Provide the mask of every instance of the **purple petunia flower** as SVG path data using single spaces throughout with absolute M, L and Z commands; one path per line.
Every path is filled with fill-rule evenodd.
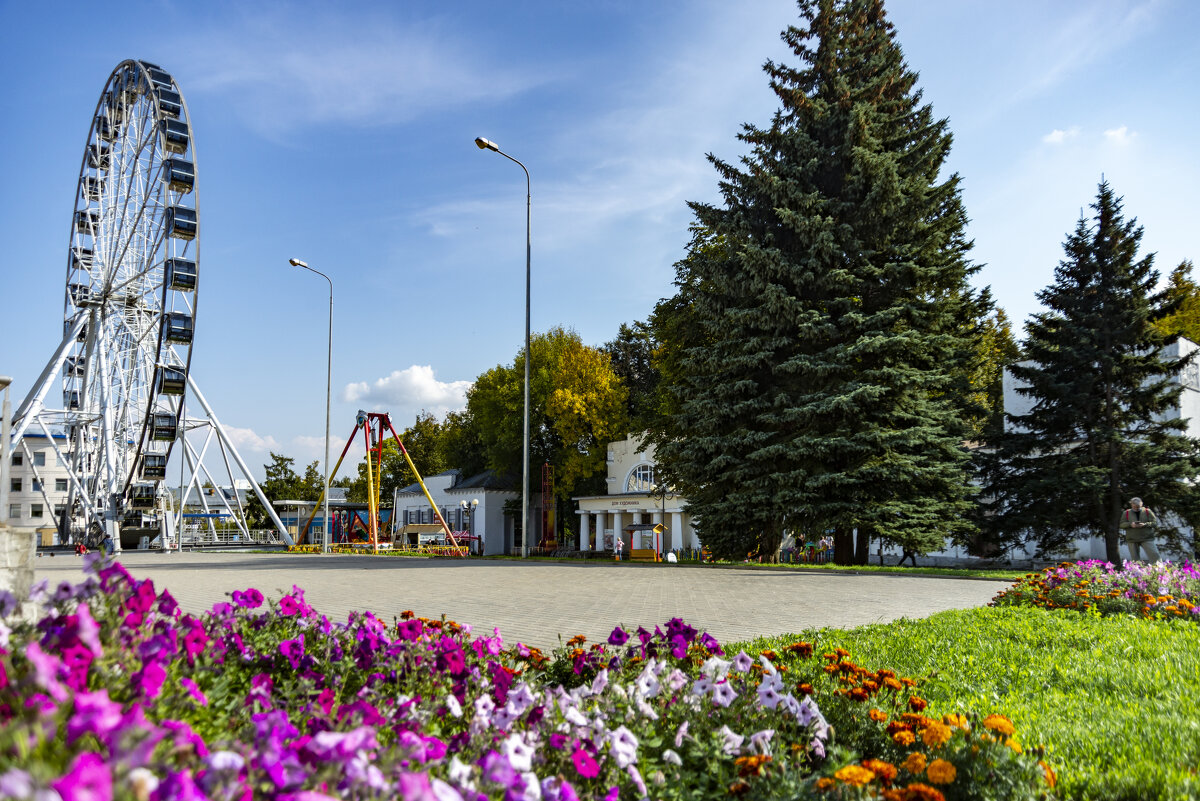
M 196 702 L 202 706 L 207 706 L 209 700 L 194 681 L 188 678 L 181 678 L 180 683 L 188 693 Z
M 577 747 L 572 755 L 572 761 L 577 772 L 581 777 L 590 779 L 599 775 L 599 763 L 589 754 L 581 748 Z
M 625 630 L 618 626 L 613 629 L 608 638 L 608 644 L 615 646 L 623 646 L 629 639 L 629 635 Z
M 296 639 L 282 641 L 278 647 L 280 652 L 288 661 L 293 669 L 298 669 L 302 658 L 305 654 L 304 635 L 302 632 Z
M 234 591 L 231 596 L 234 605 L 239 607 L 252 609 L 260 607 L 264 600 L 263 595 L 259 590 L 252 588 L 243 591 Z
M 102 742 L 107 742 L 110 734 L 119 729 L 123 721 L 122 708 L 120 704 L 110 700 L 106 688 L 93 693 L 85 692 L 77 693 L 74 699 L 74 708 L 73 713 L 67 724 L 67 742 L 72 743 L 85 734 L 92 734 Z
M 112 775 L 109 766 L 97 753 L 85 752 L 77 756 L 73 761 L 67 774 L 50 784 L 65 801 L 111 801 L 113 796 Z

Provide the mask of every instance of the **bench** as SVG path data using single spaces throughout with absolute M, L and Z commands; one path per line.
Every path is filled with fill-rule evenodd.
M 659 561 L 657 551 L 653 549 L 632 549 L 630 552 L 630 561 L 637 562 L 655 562 Z

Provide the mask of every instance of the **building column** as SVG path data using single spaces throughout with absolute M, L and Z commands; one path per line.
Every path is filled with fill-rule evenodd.
M 673 547 L 680 549 L 688 547 L 683 521 L 683 516 L 682 512 L 671 512 L 671 534 Z
M 622 535 L 623 519 L 623 512 L 619 511 L 612 512 L 614 535 L 614 550 L 619 549 Z
M 579 516 L 579 550 L 583 551 L 588 550 L 589 541 L 590 513 L 581 509 Z
M 665 553 L 668 549 L 667 535 L 665 531 L 664 534 L 657 537 L 658 546 L 661 552 Z M 664 523 L 663 513 L 660 511 L 654 511 L 651 515 L 651 522 L 654 524 L 659 525 Z
M 603 512 L 596 513 L 595 529 L 596 533 L 595 540 L 595 544 L 593 550 L 601 552 L 604 548 L 603 540 L 606 528 L 607 513 Z

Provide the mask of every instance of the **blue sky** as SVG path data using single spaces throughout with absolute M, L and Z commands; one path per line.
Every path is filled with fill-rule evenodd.
M 323 447 L 327 284 L 286 264 L 293 255 L 330 274 L 335 286 L 333 439 L 336 456 L 359 407 L 387 409 L 401 428 L 422 408 L 438 413 L 457 407 L 474 376 L 515 356 L 523 336 L 524 177 L 517 166 L 472 144 L 484 135 L 527 164 L 533 179 L 533 328 L 567 325 L 598 346 L 672 292 L 673 264 L 683 253 L 690 217 L 685 200 L 717 200 L 716 177 L 704 154 L 733 160 L 743 151 L 734 136 L 743 122 L 767 124 L 776 104 L 760 68 L 766 58 L 791 59 L 777 35 L 798 16 L 789 0 L 634 2 L 187 3 L 183 2 L 35 3 L 0 0 L 0 66 L 6 76 L 6 110 L 0 130 L 0 372 L 14 376 L 15 403 L 23 397 L 59 340 L 73 193 L 92 112 L 109 72 L 125 57 L 155 61 L 174 75 L 190 106 L 196 140 L 201 226 L 201 283 L 192 372 L 251 465 L 262 465 L 270 448 L 309 462 Z M 1050 281 L 1063 243 L 1104 174 L 1146 230 L 1144 244 L 1164 274 L 1185 258 L 1200 259 L 1197 144 L 1200 5 L 1186 0 L 981 3 L 960 0 L 893 0 L 886 4 L 907 59 L 938 116 L 948 117 L 956 139 L 948 167 L 961 174 L 980 276 L 1016 322 L 1037 310 L 1035 293 Z

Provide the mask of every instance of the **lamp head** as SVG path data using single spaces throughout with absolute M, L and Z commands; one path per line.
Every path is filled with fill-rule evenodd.
M 475 140 L 477 147 L 498 152 L 499 150 L 498 145 L 488 139 L 481 137 L 477 137 Z
M 293 266 L 301 267 L 306 268 L 308 267 L 307 263 L 299 259 L 295 258 L 290 258 L 289 263 Z
M 12 381 L 12 377 L 6 376 L 0 376 L 0 390 L 6 389 L 10 385 Z
M 471 501 L 471 505 L 473 509 L 477 507 L 479 503 L 479 499 L 474 499 Z

